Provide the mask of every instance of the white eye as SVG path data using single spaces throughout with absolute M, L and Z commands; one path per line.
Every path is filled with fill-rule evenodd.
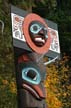
M 33 34 L 37 34 L 42 28 L 39 24 L 32 24 L 30 28 L 30 30 Z
M 37 77 L 33 77 L 35 78 L 32 80 L 36 81 L 37 79 Z

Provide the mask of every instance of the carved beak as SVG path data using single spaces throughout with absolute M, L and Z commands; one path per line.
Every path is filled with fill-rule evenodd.
M 45 99 L 45 95 L 44 91 L 46 91 L 42 89 L 42 87 L 43 89 L 42 84 L 36 85 L 31 85 L 27 83 L 25 83 L 22 85 L 24 89 L 28 90 L 34 97 L 35 95 L 35 98 L 40 99 L 40 100 Z

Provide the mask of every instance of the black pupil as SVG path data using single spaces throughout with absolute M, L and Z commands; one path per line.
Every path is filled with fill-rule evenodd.
M 32 28 L 36 31 L 37 30 L 37 26 L 35 26 Z
M 29 78 L 34 79 L 36 77 L 36 73 L 32 70 L 29 70 L 27 73 L 27 75 Z

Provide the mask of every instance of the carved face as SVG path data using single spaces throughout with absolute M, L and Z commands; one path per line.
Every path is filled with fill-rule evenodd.
M 30 92 L 28 93 L 34 94 L 32 95 L 36 97 L 34 98 L 41 99 L 45 98 L 45 94 L 42 88 L 43 88 L 41 82 L 44 76 L 42 76 L 41 73 L 42 73 L 40 68 L 33 59 L 33 62 L 29 57 L 29 55 L 26 56 L 24 55 L 19 58 L 19 62 L 17 70 L 17 76 L 18 82 L 17 80 L 18 87 L 22 87 L 27 90 Z M 44 73 L 42 74 L 44 75 Z
M 39 16 L 35 14 L 30 14 L 26 16 L 24 20 L 22 30 L 23 28 L 23 32 L 26 42 L 33 51 L 40 54 L 44 54 L 44 53 L 48 52 L 50 45 L 51 41 L 50 37 L 50 33 L 48 29 L 48 27 L 44 19 Z

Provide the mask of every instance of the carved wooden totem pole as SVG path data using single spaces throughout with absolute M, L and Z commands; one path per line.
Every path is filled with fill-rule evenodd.
M 46 101 L 45 102 L 46 96 L 46 91 L 43 83 L 46 78 L 46 65 L 47 65 L 60 57 L 59 39 L 58 35 L 57 24 L 50 21 L 46 19 L 44 19 L 38 15 L 34 13 L 29 13 L 23 10 L 17 8 L 13 6 L 11 6 L 11 10 L 12 28 L 13 41 L 14 51 L 15 60 L 16 78 L 17 85 L 18 97 L 18 108 L 47 108 Z M 45 63 L 43 59 L 45 55 L 49 60 L 46 62 Z

